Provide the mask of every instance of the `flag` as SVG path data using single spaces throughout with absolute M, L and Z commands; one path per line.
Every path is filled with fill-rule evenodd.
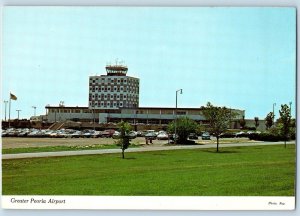
M 15 100 L 17 100 L 17 98 L 14 94 L 10 93 L 10 99 Z

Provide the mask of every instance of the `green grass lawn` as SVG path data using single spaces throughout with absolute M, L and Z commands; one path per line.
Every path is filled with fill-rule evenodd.
M 242 147 L 222 148 L 220 153 L 216 153 L 214 149 L 175 150 L 171 151 L 160 151 L 133 153 L 126 153 L 126 159 L 121 159 L 121 154 L 115 154 L 45 158 L 2 160 L 3 169 L 2 173 L 3 183 L 2 189 L 4 195 L 163 195 L 170 196 L 174 195 L 203 196 L 293 196 L 295 179 L 295 145 L 288 145 L 286 150 L 282 145 L 264 146 Z
M 114 149 L 119 148 L 121 147 L 114 144 L 109 144 L 105 145 L 99 144 L 100 145 L 96 145 L 76 146 L 53 146 L 37 147 L 17 148 L 2 149 L 2 154 L 11 154 L 26 153 L 45 152 L 67 151 L 86 150 L 108 149 Z M 130 147 L 131 148 L 139 147 L 140 146 L 131 144 Z

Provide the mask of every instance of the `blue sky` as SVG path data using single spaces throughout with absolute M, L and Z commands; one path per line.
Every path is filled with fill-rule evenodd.
M 209 101 L 215 105 L 219 105 L 246 110 L 246 118 L 253 118 L 257 115 L 261 120 L 271 111 L 273 103 L 277 104 L 275 108 L 277 118 L 280 104 L 292 102 L 292 112 L 295 117 L 296 65 L 296 8 L 193 8 L 117 7 L 7 7 L 3 9 L 2 48 L 2 100 L 8 100 L 10 91 L 17 96 L 18 100 L 12 102 L 11 117 L 17 118 L 16 109 L 21 109 L 20 118 L 27 118 L 34 114 L 32 106 L 37 106 L 37 114 L 45 114 L 45 104 L 58 105 L 61 100 L 68 106 L 88 106 L 88 79 L 90 75 L 105 74 L 106 63 L 124 60 L 129 69 L 127 75 L 140 77 L 140 106 L 167 107 L 175 107 L 175 90 L 182 88 L 184 93 L 178 97 L 178 107 L 200 107 Z M 4 118 L 4 107 L 2 101 L 2 118 Z

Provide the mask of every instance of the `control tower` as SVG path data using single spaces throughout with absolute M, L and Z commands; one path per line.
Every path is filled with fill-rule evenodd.
M 114 65 L 108 63 L 105 68 L 107 75 L 97 75 L 89 77 L 89 108 L 92 109 L 101 109 L 101 110 L 125 108 L 137 108 L 139 105 L 139 79 L 131 76 L 127 76 L 128 67 L 120 62 L 116 61 Z
M 128 69 L 128 67 L 124 65 L 121 64 L 111 65 L 110 64 L 106 66 L 106 71 L 108 76 L 126 76 Z

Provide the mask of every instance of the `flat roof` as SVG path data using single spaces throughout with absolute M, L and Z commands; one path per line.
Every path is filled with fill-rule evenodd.
M 46 106 L 44 107 L 50 109 L 48 108 L 53 108 L 68 109 L 88 109 L 88 107 L 79 106 L 81 107 L 77 106 L 75 107 L 73 106 Z
M 176 109 L 175 107 L 141 107 L 135 108 L 123 107 L 118 109 L 128 109 L 139 110 L 143 109 L 154 110 L 158 110 L 163 109 L 168 110 L 172 110 Z M 52 109 L 52 108 L 69 109 L 89 109 L 89 107 L 83 107 L 75 106 L 77 107 L 67 106 L 62 107 L 60 106 L 47 106 L 44 108 Z M 178 108 L 177 106 L 177 110 L 201 110 L 203 109 L 199 107 L 199 108 L 180 107 L 179 106 Z M 246 111 L 244 110 L 236 109 L 232 108 L 227 108 L 233 110 Z M 101 108 L 104 109 L 106 108 Z M 118 110 L 117 108 L 116 110 Z

